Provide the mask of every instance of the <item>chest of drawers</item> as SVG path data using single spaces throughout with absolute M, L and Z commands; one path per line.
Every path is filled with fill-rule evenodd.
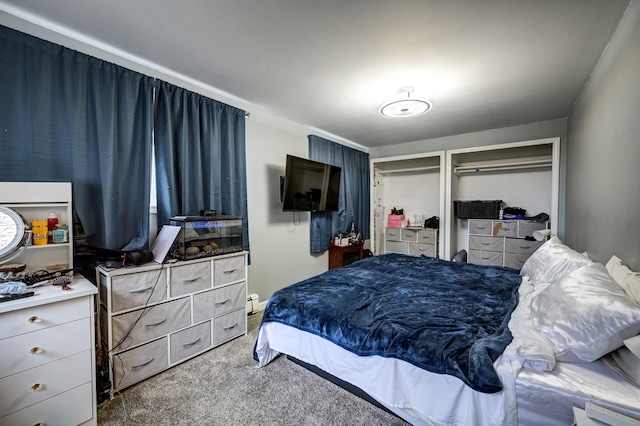
M 77 425 L 81 424 L 95 425 L 97 420 L 96 412 L 94 298 L 97 291 L 96 287 L 83 277 L 76 276 L 71 286 L 74 290 L 63 292 L 60 287 L 48 286 L 34 288 L 35 296 L 0 304 L 0 386 L 0 425 Z
M 531 237 L 534 231 L 548 228 L 548 222 L 540 222 L 521 220 L 491 220 L 469 219 L 468 223 L 469 229 L 469 252 L 468 261 L 471 263 L 498 266 L 503 266 L 520 270 L 529 257 L 543 242 L 524 238 Z
M 438 229 L 416 228 L 385 228 L 385 229 L 385 253 L 401 253 L 415 256 L 419 256 L 423 254 L 430 257 L 437 257 L 438 249 Z
M 247 253 L 239 252 L 225 255 L 161 265 L 153 263 L 132 268 L 108 269 L 101 266 L 97 268 L 97 277 L 100 284 L 100 339 L 104 351 L 108 354 L 111 366 L 110 375 L 112 393 L 118 391 L 246 333 L 247 267 Z

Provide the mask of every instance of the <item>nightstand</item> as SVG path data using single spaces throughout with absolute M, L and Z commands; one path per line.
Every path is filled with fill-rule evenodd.
M 342 247 L 333 245 L 329 247 L 329 269 L 332 269 L 348 265 L 358 260 L 363 259 L 363 244 L 356 244 Z

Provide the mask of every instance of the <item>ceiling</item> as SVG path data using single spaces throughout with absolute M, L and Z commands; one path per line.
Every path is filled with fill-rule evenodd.
M 628 5 L 630 0 L 248 0 L 0 0 L 0 10 L 128 57 L 134 56 L 146 65 L 175 73 L 235 100 L 248 110 L 259 109 L 368 148 L 568 117 L 574 103 Z M 384 118 L 377 113 L 382 102 L 404 86 L 413 86 L 417 95 L 428 97 L 434 105 L 430 112 L 416 117 L 401 119 Z

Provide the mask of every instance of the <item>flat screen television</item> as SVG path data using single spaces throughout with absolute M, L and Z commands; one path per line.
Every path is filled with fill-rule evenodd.
M 283 205 L 283 211 L 338 211 L 339 192 L 341 175 L 341 168 L 319 162 L 293 156 L 287 155 L 282 197 Z

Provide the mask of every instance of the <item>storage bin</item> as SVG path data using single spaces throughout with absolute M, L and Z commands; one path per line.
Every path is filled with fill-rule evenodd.
M 454 201 L 454 208 L 455 214 L 458 219 L 498 219 L 502 202 L 501 200 L 487 200 L 461 201 Z
M 169 252 L 172 257 L 183 260 L 193 259 L 242 251 L 243 247 L 243 221 L 241 217 L 220 215 L 222 216 L 182 216 L 170 218 L 170 225 L 180 226 L 181 229 Z
M 400 228 L 405 217 L 404 215 L 395 215 L 390 214 L 388 217 L 387 226 L 389 227 L 396 228 Z

